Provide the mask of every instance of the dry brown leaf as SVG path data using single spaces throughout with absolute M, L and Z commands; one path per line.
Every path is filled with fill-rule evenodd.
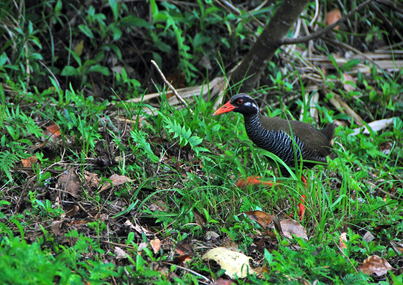
M 61 133 L 59 128 L 57 124 L 54 123 L 52 124 L 46 128 L 46 129 L 43 133 L 47 138 L 48 139 L 56 140 L 57 139 L 61 136 Z
M 285 219 L 287 220 L 283 220 L 280 222 L 283 233 L 287 238 L 293 238 L 292 235 L 303 238 L 307 240 L 308 240 L 308 237 L 307 237 L 305 228 L 299 223 L 296 221 L 292 219 Z
M 399 254 L 403 254 L 403 243 L 399 243 L 391 241 L 391 244 L 394 250 Z
M 88 186 L 96 189 L 97 188 L 98 188 L 100 182 L 100 178 L 99 178 L 98 174 L 89 172 L 90 171 L 85 170 L 84 173 L 85 182 Z
M 118 260 L 127 258 L 127 254 L 124 250 L 119 247 L 115 247 L 114 254 L 115 254 L 115 258 Z
M 121 175 L 114 174 L 108 178 L 112 181 L 114 187 L 121 185 L 127 182 L 129 182 L 131 181 L 130 178 Z M 108 182 L 104 183 L 106 184 L 97 192 L 99 193 L 110 188 L 111 186 L 112 185 Z
M 363 239 L 367 241 L 367 243 L 370 243 L 373 239 L 374 241 L 375 237 L 371 232 L 368 231 L 364 234 Z
M 130 178 L 129 178 L 125 176 L 114 174 L 108 179 L 111 179 L 114 186 L 117 186 L 131 181 Z
M 58 182 L 58 187 L 56 188 L 59 188 L 64 191 L 71 194 L 72 196 L 77 197 L 77 195 L 80 189 L 80 181 L 79 177 L 76 173 L 74 168 L 70 168 L 67 172 L 65 172 L 59 177 Z
M 344 232 L 340 235 L 339 245 L 341 249 L 345 249 L 343 248 L 347 249 L 347 247 L 345 243 L 346 241 L 347 243 L 347 234 L 348 233 Z
M 241 253 L 229 250 L 223 247 L 219 247 L 210 250 L 205 254 L 202 257 L 203 260 L 213 260 L 217 262 L 229 277 L 233 279 L 237 277 L 240 278 L 245 278 L 248 274 L 252 274 L 256 273 L 253 268 L 250 267 L 249 262 L 251 258 Z
M 141 253 L 139 252 L 143 251 L 144 248 L 147 248 L 148 244 L 145 242 L 141 242 L 139 245 L 137 251 L 138 249 L 138 253 Z
M 30 157 L 29 157 L 25 159 L 21 159 L 21 161 L 24 167 L 32 167 L 32 165 L 38 162 L 38 158 L 36 156 L 32 156 Z
M 349 92 L 354 90 L 357 88 L 355 87 L 356 83 L 354 77 L 348 74 L 343 74 L 344 78 L 343 85 L 344 89 Z
M 340 19 L 341 17 L 340 9 L 336 8 L 330 11 L 326 14 L 326 25 L 328 25 L 328 26 L 334 23 Z M 339 28 L 338 24 L 334 29 L 338 30 Z
M 63 223 L 63 220 L 59 220 L 61 221 L 53 221 L 51 225 L 52 231 L 55 235 L 55 236 L 59 236 L 61 234 L 60 230 Z
M 205 215 L 203 215 L 195 208 L 193 208 L 193 212 L 196 222 L 196 224 L 202 228 L 204 228 L 202 227 L 206 224 L 206 220 L 204 216 Z
M 267 213 L 266 213 L 262 211 L 249 211 L 243 213 L 246 215 L 252 220 L 256 222 L 262 227 L 265 229 L 267 229 L 268 225 L 272 222 L 273 217 Z
M 388 270 L 394 269 L 393 268 L 385 259 L 375 255 L 367 258 L 360 267 L 360 270 L 366 274 L 371 275 L 371 274 L 375 274 L 378 276 L 382 276 L 386 274 Z
M 150 244 L 151 246 L 154 252 L 154 253 L 158 253 L 161 245 L 161 241 L 157 238 L 152 240 L 151 239 Z
M 206 240 L 218 240 L 220 236 L 216 232 L 212 231 L 207 231 L 206 234 Z

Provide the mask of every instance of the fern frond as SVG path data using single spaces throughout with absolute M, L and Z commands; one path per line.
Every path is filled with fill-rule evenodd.
M 7 151 L 0 153 L 0 166 L 1 170 L 5 172 L 10 181 L 12 178 L 10 170 L 14 167 L 15 163 L 19 161 L 19 158 L 17 157 L 18 156 Z
M 132 139 L 137 143 L 139 148 L 140 148 L 146 152 L 148 157 L 151 161 L 155 163 L 159 161 L 159 160 L 158 156 L 155 155 L 151 149 L 151 147 L 149 143 L 148 143 L 145 138 L 146 134 L 145 132 L 133 130 L 130 134 L 131 134 Z

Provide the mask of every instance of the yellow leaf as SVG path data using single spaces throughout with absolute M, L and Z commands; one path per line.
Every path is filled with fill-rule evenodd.
M 77 44 L 75 48 L 75 51 L 80 57 L 83 51 L 84 45 L 84 40 L 81 41 Z
M 250 267 L 249 262 L 251 258 L 241 253 L 229 250 L 223 247 L 219 247 L 211 250 L 202 256 L 202 260 L 209 259 L 216 261 L 221 267 L 221 268 L 226 270 L 225 272 L 229 277 L 233 279 L 237 277 L 240 278 L 244 278 L 249 274 L 253 274 L 257 272 L 254 269 Z

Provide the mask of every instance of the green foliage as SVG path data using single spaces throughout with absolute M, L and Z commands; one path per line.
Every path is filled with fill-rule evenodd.
M 54 282 L 61 284 L 81 283 L 85 281 L 92 282 L 105 282 L 109 277 L 118 275 L 113 272 L 114 266 L 111 264 L 105 264 L 101 261 L 97 261 L 87 260 L 85 263 L 79 260 L 79 253 L 85 253 L 88 249 L 89 242 L 91 242 L 91 247 L 95 245 L 91 240 L 82 236 L 79 238 L 76 245 L 69 249 L 61 247 L 62 252 L 55 256 L 42 249 L 40 243 L 36 242 L 30 245 L 16 237 L 3 237 L 0 247 L 0 254 L 2 257 L 0 261 L 0 278 L 4 284 L 54 284 Z M 77 271 L 77 265 L 86 265 Z M 82 251 L 84 247 L 86 250 Z
M 32 142 L 27 137 L 34 136 L 38 138 L 42 136 L 42 130 L 35 124 L 34 120 L 23 112 L 20 111 L 19 106 L 14 109 L 5 107 L 4 110 L 3 116 L 0 121 L 0 128 L 5 130 L 4 131 L 0 140 L 0 150 L 1 148 L 0 158 L 1 168 L 4 172 L 9 180 L 13 180 L 9 170 L 14 167 L 15 163 L 21 159 L 29 157 L 30 155 L 27 151 L 32 144 Z
M 297 251 L 287 246 L 280 246 L 279 251 L 276 250 L 271 253 L 265 250 L 265 260 L 270 267 L 270 271 L 281 272 L 282 274 L 277 276 L 288 276 L 288 278 L 302 278 L 310 280 L 319 280 L 326 283 L 330 282 L 333 284 L 345 284 L 346 280 L 341 280 L 339 276 L 344 276 L 355 273 L 353 266 L 347 260 L 338 250 L 338 248 L 332 249 L 328 247 L 322 248 L 318 246 L 314 246 L 309 242 L 302 239 L 298 239 L 298 244 L 301 248 L 301 250 Z M 360 280 L 361 284 L 367 284 L 369 277 L 362 273 L 355 277 L 357 283 Z M 283 244 L 286 245 L 287 241 Z
M 179 142 L 181 147 L 183 147 L 189 144 L 192 149 L 197 153 L 195 154 L 199 154 L 199 152 L 208 152 L 208 149 L 207 149 L 198 145 L 202 144 L 203 139 L 195 135 L 192 135 L 192 131 L 184 125 L 182 127 L 181 124 L 173 117 L 167 117 L 162 114 L 159 115 L 164 116 L 164 120 L 166 129 L 168 133 L 173 133 L 173 138 L 179 138 Z
M 140 149 L 141 150 L 145 151 L 145 155 L 149 160 L 150 158 L 151 162 L 156 163 L 160 160 L 159 159 L 154 153 L 151 149 L 150 145 L 146 140 L 147 133 L 144 132 L 140 130 L 135 130 L 131 132 L 131 137 L 136 144 L 137 142 L 137 145 L 133 146 L 132 144 L 132 149 L 133 153 L 138 153 Z
M 370 278 L 353 270 L 370 254 L 391 258 L 397 255 L 388 247 L 391 241 L 401 242 L 403 232 L 402 175 L 403 104 L 401 100 L 403 71 L 381 73 L 374 65 L 370 75 L 358 72 L 356 82 L 345 82 L 344 74 L 366 61 L 353 59 L 340 66 L 326 48 L 321 46 L 335 66 L 336 74 L 321 74 L 327 103 L 337 91 L 367 121 L 395 117 L 388 130 L 350 135 L 356 126 L 349 116 L 326 104 L 317 107 L 321 122 L 330 122 L 336 119 L 352 122 L 349 126 L 337 128 L 334 150 L 338 157 L 329 162 L 327 169 L 320 167 L 303 172 L 310 182 L 307 189 L 299 180 L 299 169 L 288 178 L 279 179 L 270 166 L 271 162 L 282 164 L 280 160 L 266 151 L 255 148 L 245 133 L 242 116 L 238 114 L 211 118 L 213 103 L 199 95 L 191 107 L 195 114 L 170 106 L 163 91 L 157 117 L 143 113 L 143 107 L 155 108 L 145 104 L 126 104 L 124 100 L 159 88 L 152 80 L 157 80 L 149 62 L 154 59 L 166 75 L 183 73 L 187 85 L 198 84 L 226 72 L 213 64 L 220 54 L 220 66 L 230 67 L 250 49 L 249 40 L 262 30 L 257 21 L 267 23 L 279 4 L 246 11 L 227 9 L 212 1 L 128 1 L 102 0 L 99 6 L 88 2 L 76 9 L 75 4 L 59 0 L 37 2 L 33 7 L 27 0 L 17 9 L 7 1 L 0 4 L 1 27 L 0 72 L 0 123 L 1 207 L 0 280 L 12 284 L 106 284 L 115 282 L 150 284 L 198 284 L 198 277 L 175 266 L 162 268 L 170 255 L 163 248 L 156 254 L 148 248 L 140 249 L 137 244 L 150 242 L 149 236 L 137 234 L 143 223 L 147 223 L 147 229 L 174 244 L 187 239 L 204 240 L 207 230 L 236 241 L 242 251 L 255 254 L 256 260 L 263 260 L 270 269 L 264 280 L 251 276 L 244 280 L 237 280 L 238 284 L 292 283 L 300 278 L 312 282 L 343 284 L 365 283 Z M 311 240 L 284 240 L 277 234 L 279 246 L 269 253 L 253 250 L 257 239 L 265 231 L 240 212 L 258 210 L 278 215 L 287 214 L 295 218 L 301 194 L 306 195 L 306 214 L 303 223 Z M 92 214 L 84 233 L 70 232 L 64 237 L 54 235 L 49 223 L 66 215 L 65 203 L 56 203 L 59 173 L 65 170 L 67 164 L 77 166 L 86 192 L 79 199 L 88 198 L 81 206 L 77 218 L 84 219 L 84 211 Z M 303 86 L 306 82 L 296 71 L 288 73 L 272 62 L 269 68 L 272 87 L 259 90 L 274 94 L 280 103 L 267 110 L 270 116 L 293 117 L 304 107 L 304 121 L 314 122 L 309 116 L 308 100 L 282 100 L 287 95 L 308 92 Z M 101 175 L 99 186 L 114 172 L 133 178 L 130 183 L 102 192 L 87 186 L 86 170 Z M 60 141 L 32 151 L 31 145 L 43 140 L 43 121 L 57 124 L 62 134 Z M 239 188 L 234 185 L 237 178 L 256 174 L 280 183 L 276 188 L 267 186 Z M 196 253 L 189 266 L 191 270 L 216 277 L 224 273 L 199 260 Z M 114 258 L 112 243 L 104 243 L 104 239 L 127 245 L 127 257 L 114 265 L 103 263 Z M 384 30 L 368 20 L 362 25 L 371 25 L 366 40 L 378 39 L 387 35 Z M 341 254 L 333 242 L 348 227 L 348 250 Z M 17 167 L 21 159 L 35 154 L 40 162 L 28 170 Z M 376 233 L 376 239 L 369 242 L 362 238 L 362 230 L 374 231 L 380 224 L 391 227 Z M 196 223 L 193 209 L 197 209 L 208 221 L 201 227 Z M 30 245 L 25 242 L 34 225 L 40 236 Z M 336 31 L 339 39 L 347 42 L 351 37 L 342 31 Z M 122 226 L 120 222 L 135 219 L 135 228 Z M 403 278 L 389 273 L 388 280 L 397 283 Z M 341 88 L 340 83 L 350 84 L 357 89 L 348 91 Z M 161 269 L 176 273 L 170 281 Z M 105 99 L 111 92 L 115 101 L 113 105 Z M 113 219 L 103 219 L 105 213 L 112 214 Z M 290 243 L 295 243 L 301 249 L 296 252 Z M 69 240 L 69 244 L 59 245 L 60 240 Z M 293 81 L 300 76 L 300 87 Z M 377 191 L 381 189 L 386 195 L 381 197 Z M 74 22 L 65 14 L 74 15 Z M 15 217 L 17 208 L 22 214 Z M 146 120 L 140 125 L 140 117 Z

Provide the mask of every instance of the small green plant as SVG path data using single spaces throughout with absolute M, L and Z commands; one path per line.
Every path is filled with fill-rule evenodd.
M 182 126 L 181 125 L 174 117 L 167 117 L 160 113 L 160 115 L 164 117 L 164 120 L 166 127 L 167 132 L 173 134 L 173 138 L 177 138 L 179 139 L 179 143 L 181 147 L 188 145 L 195 151 L 197 155 L 201 152 L 208 152 L 208 149 L 205 148 L 200 146 L 201 142 L 202 144 L 203 139 L 197 136 L 192 134 L 192 132 L 186 125 Z
M 144 132 L 140 130 L 135 130 L 131 132 L 131 136 L 136 145 L 132 145 L 131 144 L 133 153 L 138 153 L 138 150 L 142 150 L 146 152 L 146 157 L 151 160 L 151 162 L 155 163 L 159 161 L 159 159 L 154 153 L 151 149 L 150 145 L 146 140 L 147 133 Z

